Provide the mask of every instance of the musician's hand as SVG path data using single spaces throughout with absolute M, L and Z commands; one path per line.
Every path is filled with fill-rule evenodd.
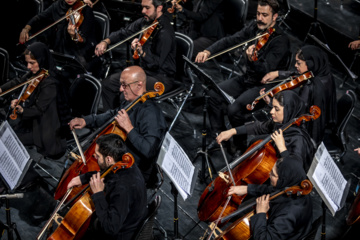
M 17 99 L 15 99 L 11 101 L 11 103 L 10 107 L 13 109 L 14 109 L 19 100 Z
M 195 59 L 195 62 L 198 63 L 204 63 L 209 57 L 211 53 L 209 51 L 205 50 L 203 51 L 198 53 Z
M 85 127 L 86 125 L 86 123 L 84 119 L 82 118 L 75 118 L 71 120 L 68 124 L 70 128 L 70 130 L 77 129 L 81 129 Z
M 136 38 L 131 42 L 131 47 L 134 51 L 137 46 L 139 42 L 139 40 L 140 39 Z
M 0 93 L 2 93 L 2 89 L 0 87 Z
M 262 78 L 261 83 L 263 84 L 270 83 L 268 82 L 272 81 L 279 76 L 279 72 L 277 71 L 273 71 L 268 73 Z
M 127 134 L 134 128 L 129 117 L 127 113 L 123 108 L 122 110 L 118 111 L 118 113 L 115 117 L 115 119 L 119 125 Z
M 270 95 L 267 95 L 263 97 L 263 99 L 267 105 L 269 105 L 271 101 L 270 97 L 268 96 Z M 259 93 L 260 93 L 260 97 L 261 96 L 265 94 L 265 88 L 262 88 Z
M 100 172 L 98 172 L 92 176 L 89 183 L 92 191 L 95 195 L 95 193 L 103 191 L 105 187 L 104 180 L 105 179 L 100 177 Z
M 360 40 L 355 40 L 357 41 L 353 41 L 349 43 L 348 47 L 352 49 L 352 50 L 356 50 L 359 49 L 360 45 Z
M 256 201 L 257 205 L 256 206 L 256 213 L 266 213 L 268 212 L 270 208 L 269 203 L 270 195 L 268 194 L 257 198 Z
M 247 192 L 248 187 L 246 185 L 242 185 L 240 186 L 231 186 L 228 192 L 228 196 L 233 195 L 231 194 L 236 194 L 240 196 L 242 196 L 248 193 Z
M 68 32 L 72 39 L 75 37 L 75 25 L 74 25 L 70 23 L 69 22 L 67 29 Z
M 183 8 L 178 2 L 177 0 L 173 0 L 171 1 L 173 6 L 174 4 L 175 6 L 175 7 L 178 11 L 182 12 Z
M 100 43 L 96 45 L 95 50 L 95 55 L 98 56 L 103 55 L 106 50 L 108 46 L 108 41 L 110 40 L 106 39 L 100 42 Z
M 83 2 L 92 8 L 93 6 L 93 4 L 91 0 L 84 0 Z
M 288 149 L 286 148 L 285 144 L 285 140 L 283 136 L 283 132 L 280 128 L 279 130 L 275 130 L 275 131 L 271 136 L 272 139 L 275 143 L 280 153 L 284 152 L 284 151 Z
M 28 25 L 24 28 L 23 28 L 20 34 L 19 41 L 22 45 L 23 44 L 27 41 L 28 41 L 29 37 L 29 32 L 31 27 Z
M 68 184 L 67 189 L 69 189 L 73 187 L 78 187 L 82 186 L 81 179 L 80 181 L 80 176 L 77 176 L 73 178 Z
M 221 132 L 216 138 L 217 143 L 219 144 L 223 141 L 227 141 L 233 136 L 237 134 L 235 133 L 237 133 L 235 128 L 231 128 L 233 129 L 230 129 L 226 131 Z
M 246 50 L 246 54 L 248 58 L 249 61 L 252 61 L 252 57 L 255 47 L 255 45 L 250 45 Z
M 353 150 L 356 151 L 360 157 L 360 148 L 356 148 L 356 149 Z

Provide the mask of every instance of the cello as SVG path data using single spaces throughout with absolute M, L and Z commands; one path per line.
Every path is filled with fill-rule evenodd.
M 96 139 L 100 136 L 105 134 L 114 133 L 120 135 L 125 142 L 127 136 L 123 130 L 119 128 L 117 122 L 113 119 L 116 117 L 113 117 L 104 124 L 96 131 L 89 136 L 84 142 L 91 141 L 91 139 L 94 139 L 90 145 L 84 153 L 85 158 L 85 162 L 82 161 L 82 157 L 75 155 L 76 160 L 65 172 L 60 181 L 58 185 L 54 195 L 54 199 L 57 200 L 61 199 L 65 194 L 67 190 L 67 186 L 71 179 L 81 174 L 91 171 L 98 171 L 99 167 L 96 160 L 93 155 L 95 151 Z M 154 86 L 155 91 L 146 92 L 138 97 L 125 108 L 126 111 L 130 110 L 133 106 L 140 102 L 144 102 L 148 99 L 161 95 L 164 91 L 164 85 L 158 81 Z M 77 193 L 83 189 L 84 187 L 75 188 L 71 193 L 69 199 L 77 198 Z
M 91 199 L 91 195 L 89 192 L 91 186 L 87 186 L 81 193 L 82 195 L 80 199 L 72 206 L 64 217 L 61 222 L 57 228 L 47 240 L 72 239 L 80 239 L 86 231 L 90 223 L 91 217 L 95 211 L 95 207 L 93 202 Z M 101 178 L 104 178 L 108 174 L 112 172 L 115 173 L 120 170 L 129 168 L 133 165 L 135 161 L 133 156 L 129 153 L 125 153 L 122 157 L 122 160 L 117 162 L 113 165 L 108 168 L 105 172 L 101 174 Z M 42 236 L 48 227 L 55 216 L 58 217 L 57 213 L 60 208 L 62 204 L 74 189 L 72 188 L 68 190 L 63 199 L 54 212 L 39 234 L 36 239 L 39 240 Z
M 352 225 L 354 224 L 360 220 L 360 191 L 359 191 L 354 201 L 351 206 L 350 210 L 346 219 L 347 226 L 348 225 Z
M 218 234 L 214 232 L 215 240 L 221 240 L 219 239 L 230 240 L 246 240 L 251 237 L 250 226 L 249 228 L 250 223 L 250 219 L 254 214 L 254 209 L 237 220 L 228 227 L 223 231 L 218 228 L 214 228 L 216 225 L 210 225 L 211 229 L 216 229 L 218 232 Z M 271 194 L 270 199 L 271 200 L 283 194 L 285 194 L 288 196 L 296 194 L 297 196 L 301 196 L 308 195 L 312 191 L 313 187 L 312 183 L 306 179 L 301 182 L 300 186 L 294 186 L 286 188 L 282 191 Z M 230 215 L 220 220 L 223 221 L 229 219 L 242 212 L 243 208 Z M 256 200 L 247 205 L 246 208 L 253 207 L 256 205 Z
M 250 146 L 244 154 L 230 164 L 226 172 L 226 168 L 220 170 L 219 176 L 206 187 L 199 200 L 197 211 L 198 213 L 199 220 L 212 222 L 235 211 L 244 199 L 246 195 L 242 196 L 238 196 L 232 195 L 230 200 L 227 196 L 228 190 L 232 184 L 238 185 L 257 184 L 262 184 L 269 178 L 269 174 L 277 159 L 275 150 L 269 141 L 272 141 L 270 134 L 263 140 L 259 140 Z M 317 106 L 313 106 L 309 109 L 311 114 L 304 114 L 297 118 L 293 119 L 281 128 L 284 131 L 293 125 L 300 126 L 302 122 L 318 119 L 322 111 Z M 229 175 L 233 175 L 234 182 L 230 184 Z
M 303 84 L 309 79 L 314 77 L 312 72 L 310 71 L 309 71 L 295 78 L 288 82 L 283 83 L 282 81 L 279 85 L 277 85 L 270 89 L 262 95 L 256 98 L 252 103 L 247 105 L 246 108 L 250 111 L 254 109 L 256 104 L 262 99 L 269 94 L 271 98 L 272 97 L 279 92 L 286 90 L 291 90 L 296 88 L 302 85 Z

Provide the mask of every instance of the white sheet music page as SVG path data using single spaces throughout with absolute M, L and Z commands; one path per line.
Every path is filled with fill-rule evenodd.
M 340 208 L 340 205 L 345 188 L 347 183 L 346 179 L 345 179 L 337 166 L 328 152 L 324 144 L 321 143 L 316 154 L 315 155 L 314 159 L 318 162 L 313 174 L 312 177 L 318 187 L 326 199 L 325 203 L 327 203 L 329 209 L 334 216 L 336 211 Z
M 159 154 L 158 163 L 165 172 L 169 177 L 177 188 L 178 191 L 185 201 L 190 194 L 191 183 L 195 169 L 192 163 L 186 154 L 181 147 L 169 133 L 167 132 Z
M 20 178 L 25 166 L 30 158 L 28 153 L 25 148 L 16 135 L 6 120 L 0 125 L 0 172 L 4 179 L 12 190 L 14 189 Z

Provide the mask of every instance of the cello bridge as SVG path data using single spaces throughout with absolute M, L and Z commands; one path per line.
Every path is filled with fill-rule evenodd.
M 220 172 L 219 171 L 218 176 L 222 179 L 227 183 L 231 182 L 229 180 L 229 175 L 226 174 L 222 172 Z

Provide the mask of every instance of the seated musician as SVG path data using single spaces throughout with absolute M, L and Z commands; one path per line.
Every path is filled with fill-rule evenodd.
M 284 194 L 277 197 L 271 200 L 269 194 L 278 190 L 282 190 L 286 187 L 298 186 L 302 181 L 306 179 L 306 174 L 301 166 L 302 162 L 297 156 L 291 155 L 287 157 L 278 159 L 270 173 L 270 186 L 265 184 L 261 185 L 252 184 L 240 186 L 231 186 L 228 192 L 228 195 L 236 194 L 253 196 L 258 197 L 256 200 L 256 213 L 250 219 L 250 230 L 252 234 L 252 239 L 274 239 L 281 240 L 302 239 L 311 229 L 313 211 L 311 197 L 310 195 L 298 196 L 294 195 L 288 196 Z
M 140 171 L 136 164 L 133 164 L 132 167 L 118 170 L 116 173 L 110 173 L 103 179 L 100 178 L 100 172 L 89 172 L 73 178 L 68 185 L 68 189 L 75 186 L 79 186 L 89 183 L 93 194 L 91 196 L 95 206 L 96 219 L 88 230 L 83 239 L 108 239 L 127 240 L 134 239 L 138 229 L 146 216 L 146 206 L 147 202 L 146 191 L 144 180 Z M 113 134 L 108 134 L 100 136 L 96 141 L 95 155 L 101 170 L 105 170 L 119 161 L 122 161 L 122 157 L 127 151 L 125 144 L 119 135 Z
M 183 7 L 177 0 L 173 0 L 172 3 L 178 11 L 178 13 L 183 14 L 187 20 L 190 20 L 189 27 L 183 30 L 181 30 L 193 40 L 194 46 L 193 52 L 195 57 L 198 52 L 202 51 L 211 45 L 218 40 L 225 36 L 224 23 L 224 7 L 223 0 L 219 0 L 209 1 L 200 0 L 194 1 L 193 6 L 193 12 Z
M 132 49 L 137 49 L 140 59 L 140 66 L 145 70 L 147 77 L 147 84 L 146 89 L 152 91 L 155 82 L 162 82 L 165 87 L 165 92 L 171 90 L 173 85 L 174 76 L 176 72 L 176 65 L 175 61 L 176 55 L 176 50 L 175 35 L 173 27 L 170 23 L 169 19 L 163 12 L 163 8 L 164 0 L 142 0 L 142 13 L 144 17 L 137 20 L 126 27 L 115 32 L 111 33 L 109 37 L 103 40 L 96 46 L 95 53 L 98 56 L 102 55 L 111 44 L 115 44 L 123 40 L 150 25 L 156 20 L 160 23 L 157 26 L 142 46 L 141 42 L 141 38 L 136 38 L 132 41 L 131 46 Z M 120 87 L 118 80 L 121 74 L 121 71 L 111 75 L 102 81 L 102 96 L 103 106 L 105 110 L 112 109 L 118 107 L 119 99 L 120 94 L 118 90 Z
M 321 110 L 321 115 L 316 121 L 312 121 L 306 124 L 309 133 L 317 145 L 320 144 L 323 138 L 326 127 L 334 126 L 336 121 L 336 109 L 337 107 L 336 88 L 334 80 L 331 74 L 331 71 L 327 54 L 321 49 L 315 46 L 307 45 L 298 50 L 295 57 L 295 65 L 296 71 L 273 71 L 266 74 L 262 79 L 262 83 L 266 84 L 278 77 L 285 78 L 291 75 L 298 74 L 303 74 L 310 70 L 313 73 L 314 77 L 307 80 L 305 84 L 298 88 L 294 89 L 306 104 L 306 109 L 313 105 L 318 106 Z
M 24 53 L 25 59 L 27 63 L 27 68 L 31 71 L 22 77 L 11 80 L 0 86 L 0 93 L 13 88 L 20 84 L 25 82 L 31 78 L 41 75 L 41 69 L 48 70 L 49 76 L 43 79 L 37 86 L 27 99 L 24 105 L 18 103 L 20 99 L 15 99 L 11 101 L 11 113 L 15 107 L 16 109 L 17 118 L 14 120 L 9 119 L 9 123 L 13 128 L 20 140 L 25 146 L 36 145 L 38 152 L 45 156 L 53 158 L 60 158 L 65 152 L 65 140 L 61 138 L 60 131 L 60 122 L 58 114 L 57 101 L 58 80 L 56 79 L 56 75 L 54 61 L 48 47 L 44 44 L 39 42 L 35 42 L 28 46 Z
M 220 133 L 216 139 L 219 144 L 230 139 L 233 135 L 255 135 L 272 134 L 270 138 L 275 142 L 277 151 L 280 157 L 285 157 L 291 154 L 299 156 L 304 161 L 303 166 L 306 171 L 309 169 L 315 152 L 315 147 L 307 131 L 303 125 L 298 127 L 293 125 L 283 132 L 280 128 L 282 127 L 291 120 L 305 113 L 304 103 L 302 101 L 296 93 L 290 90 L 286 90 L 278 93 L 274 96 L 272 103 L 272 108 L 270 113 L 273 118 L 265 122 L 255 122 L 237 127 Z
M 49 48 L 56 52 L 75 56 L 78 61 L 86 68 L 88 72 L 92 72 L 94 76 L 99 77 L 101 65 L 100 59 L 92 58 L 96 43 L 96 32 L 94 27 L 96 22 L 93 11 L 90 7 L 85 7 L 81 9 L 81 15 L 84 17 L 78 29 L 70 20 L 62 20 L 55 26 L 50 28 L 36 38 L 48 45 Z M 22 44 L 28 41 L 29 37 L 29 32 L 36 33 L 42 29 L 54 23 L 58 20 L 66 16 L 69 9 L 79 4 L 80 0 L 60 0 L 55 2 L 42 12 L 32 18 L 21 31 L 19 41 Z M 77 31 L 78 35 L 76 34 L 75 30 Z M 42 37 L 44 33 L 45 37 Z
M 232 47 L 237 44 L 248 40 L 258 35 L 258 33 L 264 33 L 270 29 L 276 29 L 271 35 L 269 39 L 261 49 L 257 52 L 258 60 L 253 59 L 256 45 L 250 43 L 246 51 L 246 62 L 247 72 L 243 75 L 219 83 L 219 87 L 226 93 L 234 98 L 234 102 L 230 104 L 219 94 L 213 90 L 209 91 L 209 118 L 211 126 L 212 136 L 226 129 L 224 117 L 226 113 L 233 128 L 244 124 L 247 120 L 245 113 L 249 112 L 246 108 L 247 104 L 252 102 L 258 95 L 260 89 L 264 87 L 260 82 L 263 76 L 268 72 L 280 68 L 286 64 L 289 54 L 290 43 L 288 38 L 278 25 L 276 21 L 278 15 L 279 5 L 276 0 L 259 0 L 257 7 L 257 15 L 256 20 L 247 25 L 240 31 L 231 36 L 219 40 L 202 52 L 198 53 L 195 61 L 201 63 L 207 60 L 211 55 Z M 240 147 L 247 141 L 239 136 L 234 139 L 236 147 L 243 152 L 245 149 Z M 220 146 L 213 140 L 208 146 L 208 149 L 214 149 Z M 270 89 L 272 85 L 265 85 L 265 89 Z
M 142 103 L 140 102 L 135 105 L 126 113 L 124 107 L 146 92 L 146 73 L 138 66 L 130 66 L 122 71 L 121 77 L 118 79 L 120 87 L 120 91 L 123 93 L 125 100 L 120 103 L 120 107 L 98 115 L 94 114 L 86 116 L 83 118 L 74 118 L 69 122 L 70 129 L 80 129 L 86 126 L 93 127 L 100 127 L 110 119 L 114 117 L 120 128 L 124 131 L 127 136 L 125 143 L 130 153 L 134 156 L 136 164 L 138 165 L 144 176 L 146 183 L 149 179 L 159 150 L 160 144 L 164 136 L 167 126 L 165 119 L 161 111 L 156 104 L 150 99 Z

